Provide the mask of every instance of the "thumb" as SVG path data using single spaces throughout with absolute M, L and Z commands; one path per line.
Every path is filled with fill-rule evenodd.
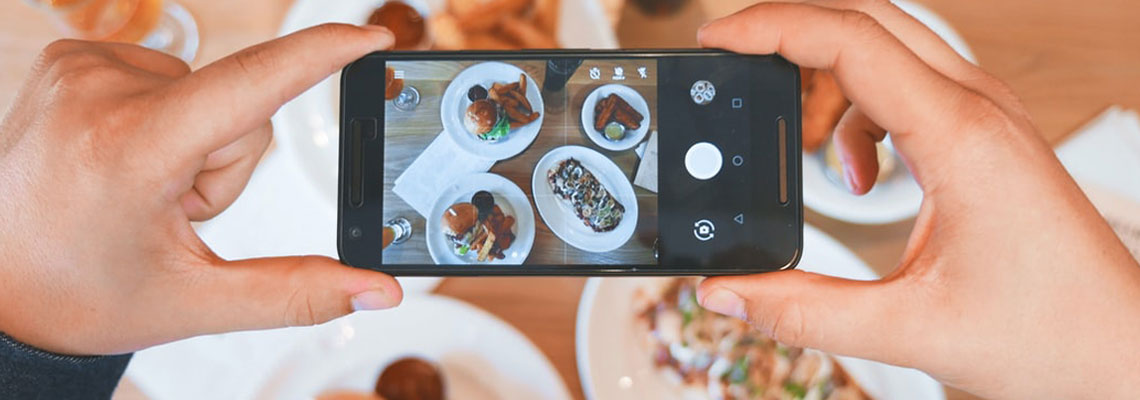
M 271 328 L 314 325 L 346 315 L 354 311 L 385 309 L 398 305 L 402 299 L 402 289 L 393 277 L 379 272 L 349 267 L 331 258 L 316 256 L 287 257 L 251 259 L 218 263 L 203 281 L 212 287 L 192 291 L 199 294 L 193 312 L 208 333 Z
M 709 310 L 742 319 L 775 340 L 791 346 L 813 348 L 844 355 L 901 363 L 899 341 L 895 339 L 906 331 L 892 324 L 906 319 L 898 318 L 903 303 L 891 297 L 888 291 L 890 287 L 886 281 L 857 281 L 831 277 L 797 270 L 789 270 L 750 276 L 718 277 L 702 281 L 697 296 L 701 305 Z

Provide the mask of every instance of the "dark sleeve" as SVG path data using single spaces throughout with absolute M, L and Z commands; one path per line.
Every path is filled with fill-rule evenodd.
M 117 385 L 132 355 L 96 356 L 81 357 L 55 354 L 26 345 L 0 332 L 0 399 L 109 399 Z

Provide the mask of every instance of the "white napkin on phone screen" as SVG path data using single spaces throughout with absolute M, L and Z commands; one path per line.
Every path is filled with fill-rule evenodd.
M 495 160 L 479 157 L 461 149 L 442 130 L 432 142 L 395 181 L 393 192 L 427 219 L 436 198 L 457 176 L 487 171 L 494 165 Z

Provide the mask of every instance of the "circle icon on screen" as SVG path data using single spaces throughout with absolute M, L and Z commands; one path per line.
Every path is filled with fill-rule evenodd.
M 707 241 L 713 239 L 715 235 L 715 225 L 710 221 L 706 219 L 702 219 L 695 223 L 693 233 L 696 238 L 701 241 Z
M 693 145 L 686 153 L 684 159 L 685 166 L 690 175 L 699 180 L 707 180 L 712 178 L 717 175 L 721 168 L 723 163 L 723 157 L 719 149 L 714 145 L 708 142 L 701 142 Z
M 706 80 L 697 80 L 692 86 L 690 92 L 691 97 L 694 102 L 699 105 L 706 105 L 712 102 L 716 94 L 715 86 L 710 82 Z

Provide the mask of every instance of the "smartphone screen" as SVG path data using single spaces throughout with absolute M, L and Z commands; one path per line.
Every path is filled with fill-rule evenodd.
M 353 113 L 352 92 L 384 100 L 375 118 L 345 116 L 348 147 L 370 148 L 366 141 L 377 141 L 380 174 L 350 173 L 350 180 L 361 181 L 361 189 L 346 195 L 348 208 L 379 208 L 380 240 L 353 252 L 372 251 L 382 269 L 423 266 L 442 273 L 467 270 L 532 272 L 591 267 L 596 269 L 664 272 L 695 268 L 707 271 L 753 265 L 784 268 L 797 259 L 802 216 L 798 207 L 798 186 L 788 183 L 789 169 L 789 139 L 798 145 L 798 106 L 764 107 L 788 95 L 790 103 L 798 103 L 798 78 L 791 66 L 780 58 L 740 56 L 702 57 L 591 56 L 561 54 L 529 57 L 383 57 L 361 72 L 346 68 L 344 113 Z M 384 77 L 382 87 L 350 87 L 350 77 L 365 74 Z M 366 165 L 373 154 L 361 149 L 341 159 Z M 376 185 L 379 197 L 368 195 L 370 185 Z

